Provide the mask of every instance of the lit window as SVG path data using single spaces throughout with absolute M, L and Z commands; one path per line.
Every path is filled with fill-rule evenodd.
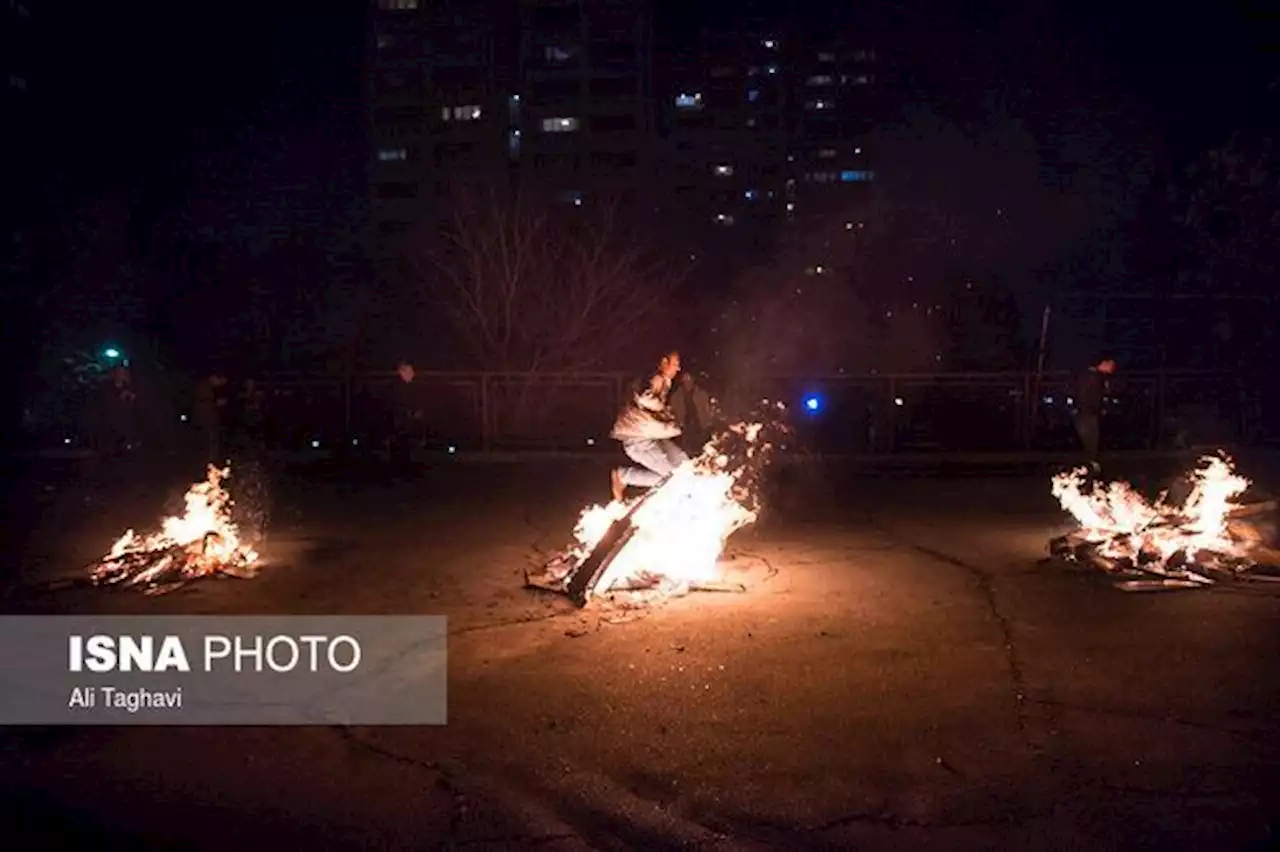
M 403 148 L 393 148 L 391 149 L 380 149 L 378 152 L 378 159 L 382 162 L 401 162 L 407 160 L 407 149 Z
M 811 76 L 807 79 L 806 84 L 810 86 L 821 86 L 830 85 L 833 83 L 833 79 L 831 75 L 824 74 Z
M 753 189 L 749 189 L 744 192 L 744 197 L 746 200 L 753 201 L 757 199 L 758 195 L 757 191 Z
M 576 53 L 576 49 L 557 46 L 547 46 L 544 50 L 545 61 L 551 64 L 562 64 L 571 61 Z
M 751 89 L 746 91 L 746 98 L 748 102 L 754 102 L 758 101 L 760 94 L 760 90 L 756 89 Z
M 862 170 L 845 170 L 840 173 L 840 180 L 843 182 L 863 182 L 872 181 L 874 177 L 874 172 Z
M 766 68 L 768 75 L 776 75 L 778 72 L 778 67 L 775 65 L 771 65 Z
M 827 52 L 820 52 L 818 55 L 818 62 L 834 62 L 836 58 L 835 54 Z
M 830 109 L 832 105 L 831 101 L 820 99 L 817 100 L 806 102 L 806 109 L 811 110 L 821 110 Z
M 821 149 L 816 152 L 816 157 L 820 159 L 831 159 L 837 156 L 837 150 L 833 148 L 824 148 L 826 149 Z
M 558 197 L 561 202 L 575 206 L 582 206 L 584 197 L 583 191 L 578 190 L 570 190 L 561 193 Z
M 734 217 L 730 215 L 721 213 L 716 215 L 714 219 L 716 223 L 721 225 L 730 226 L 734 224 Z
M 509 156 L 514 159 L 519 157 L 520 152 L 521 134 L 519 130 L 510 130 L 508 140 Z
M 544 118 L 541 123 L 542 130 L 549 133 L 556 132 L 572 132 L 577 131 L 580 127 L 580 122 L 578 118 L 574 117 L 555 117 L 551 118 Z
M 713 171 L 716 176 L 723 177 L 732 176 L 734 172 L 733 165 L 722 164 L 714 167 Z
M 854 53 L 853 57 L 855 61 L 875 61 L 876 55 L 873 50 L 859 50 Z
M 786 210 L 789 212 L 793 212 L 795 209 L 795 204 L 792 202 L 788 202 L 786 205 Z
M 681 93 L 675 97 L 675 106 L 680 109 L 701 109 L 702 105 L 702 95 L 699 93 Z
M 478 120 L 482 114 L 482 108 L 477 105 L 464 105 L 466 106 L 442 107 L 442 118 L 446 121 L 467 121 Z
M 763 41 L 764 47 L 771 50 L 777 48 L 777 41 L 772 39 L 768 39 Z
M 857 146 L 854 150 L 854 154 L 858 155 L 862 154 L 862 148 Z
M 378 7 L 384 11 L 400 11 L 415 10 L 419 8 L 419 4 L 418 0 L 379 0 Z
M 849 85 L 868 85 L 872 79 L 870 75 L 864 74 L 858 75 L 842 75 L 841 80 L 842 84 Z

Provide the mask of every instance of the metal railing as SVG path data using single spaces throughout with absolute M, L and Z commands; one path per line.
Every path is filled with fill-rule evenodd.
M 1058 373 L 949 373 L 893 375 L 761 378 L 735 388 L 733 398 L 746 401 L 768 398 L 788 403 L 800 447 L 829 454 L 873 454 L 943 452 L 1063 451 L 1077 446 L 1073 422 L 1074 376 Z M 419 372 L 414 383 L 423 408 L 421 442 L 463 451 L 534 450 L 581 451 L 611 447 L 607 434 L 632 377 L 619 374 L 548 374 Z M 1218 373 L 1174 371 L 1125 374 L 1115 379 L 1104 423 L 1104 444 L 1113 449 L 1153 449 L 1185 443 L 1264 443 L 1280 438 L 1274 395 L 1242 378 Z M 281 449 L 383 444 L 392 432 L 397 378 L 394 374 L 370 374 L 347 377 L 279 376 L 262 378 L 264 435 L 268 444 Z M 182 420 L 189 406 L 177 405 L 173 421 Z

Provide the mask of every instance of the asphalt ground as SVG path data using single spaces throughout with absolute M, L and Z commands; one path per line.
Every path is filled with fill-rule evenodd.
M 522 589 L 524 570 L 564 544 L 582 505 L 607 499 L 605 467 L 583 461 L 482 465 L 440 460 L 407 481 L 392 481 L 375 468 L 270 469 L 241 479 L 237 498 L 264 529 L 264 571 L 257 579 L 205 581 L 163 597 L 84 587 L 55 590 L 57 580 L 78 577 L 125 527 L 149 528 L 193 478 L 163 463 L 140 469 L 31 464 L 7 477 L 4 600 L 7 613 L 441 614 L 449 617 L 449 725 L 437 728 L 14 728 L 0 734 L 2 820 L 16 847 L 233 849 L 247 844 L 332 849 L 1141 849 L 1268 849 L 1268 824 L 1280 814 L 1280 679 L 1275 668 L 1280 589 L 1245 587 L 1144 595 L 1119 592 L 1100 575 L 1045 563 L 1047 540 L 1071 527 L 1051 498 L 1045 464 L 890 469 L 828 464 L 793 465 L 774 476 L 762 521 L 731 539 L 723 570 L 748 588 L 744 594 L 695 594 L 626 616 Z M 1107 471 L 1155 488 L 1181 463 L 1115 460 Z M 1264 485 L 1276 481 L 1271 463 L 1241 458 L 1240 470 Z

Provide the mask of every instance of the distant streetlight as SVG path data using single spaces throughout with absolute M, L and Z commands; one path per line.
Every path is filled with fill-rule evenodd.
M 113 347 L 109 347 L 104 350 L 104 355 L 107 359 L 114 360 L 121 357 L 121 352 L 117 349 Z

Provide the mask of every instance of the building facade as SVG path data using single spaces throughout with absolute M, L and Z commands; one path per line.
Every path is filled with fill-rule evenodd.
M 447 213 L 453 193 L 481 187 L 580 207 L 599 195 L 637 207 L 652 192 L 655 165 L 652 102 L 652 14 L 646 0 L 374 0 L 367 79 L 370 151 L 371 225 L 374 257 L 389 260 L 402 253 L 404 240 L 415 227 Z
M 868 140 L 880 108 L 876 93 L 878 58 L 873 48 L 839 28 L 814 31 L 802 26 L 756 24 L 704 33 L 698 49 L 673 73 L 663 98 L 666 155 L 672 184 L 672 207 L 688 217 L 687 232 L 695 243 L 706 242 L 708 229 L 733 229 L 735 247 L 776 236 L 778 224 L 846 207 L 873 183 L 875 176 Z

